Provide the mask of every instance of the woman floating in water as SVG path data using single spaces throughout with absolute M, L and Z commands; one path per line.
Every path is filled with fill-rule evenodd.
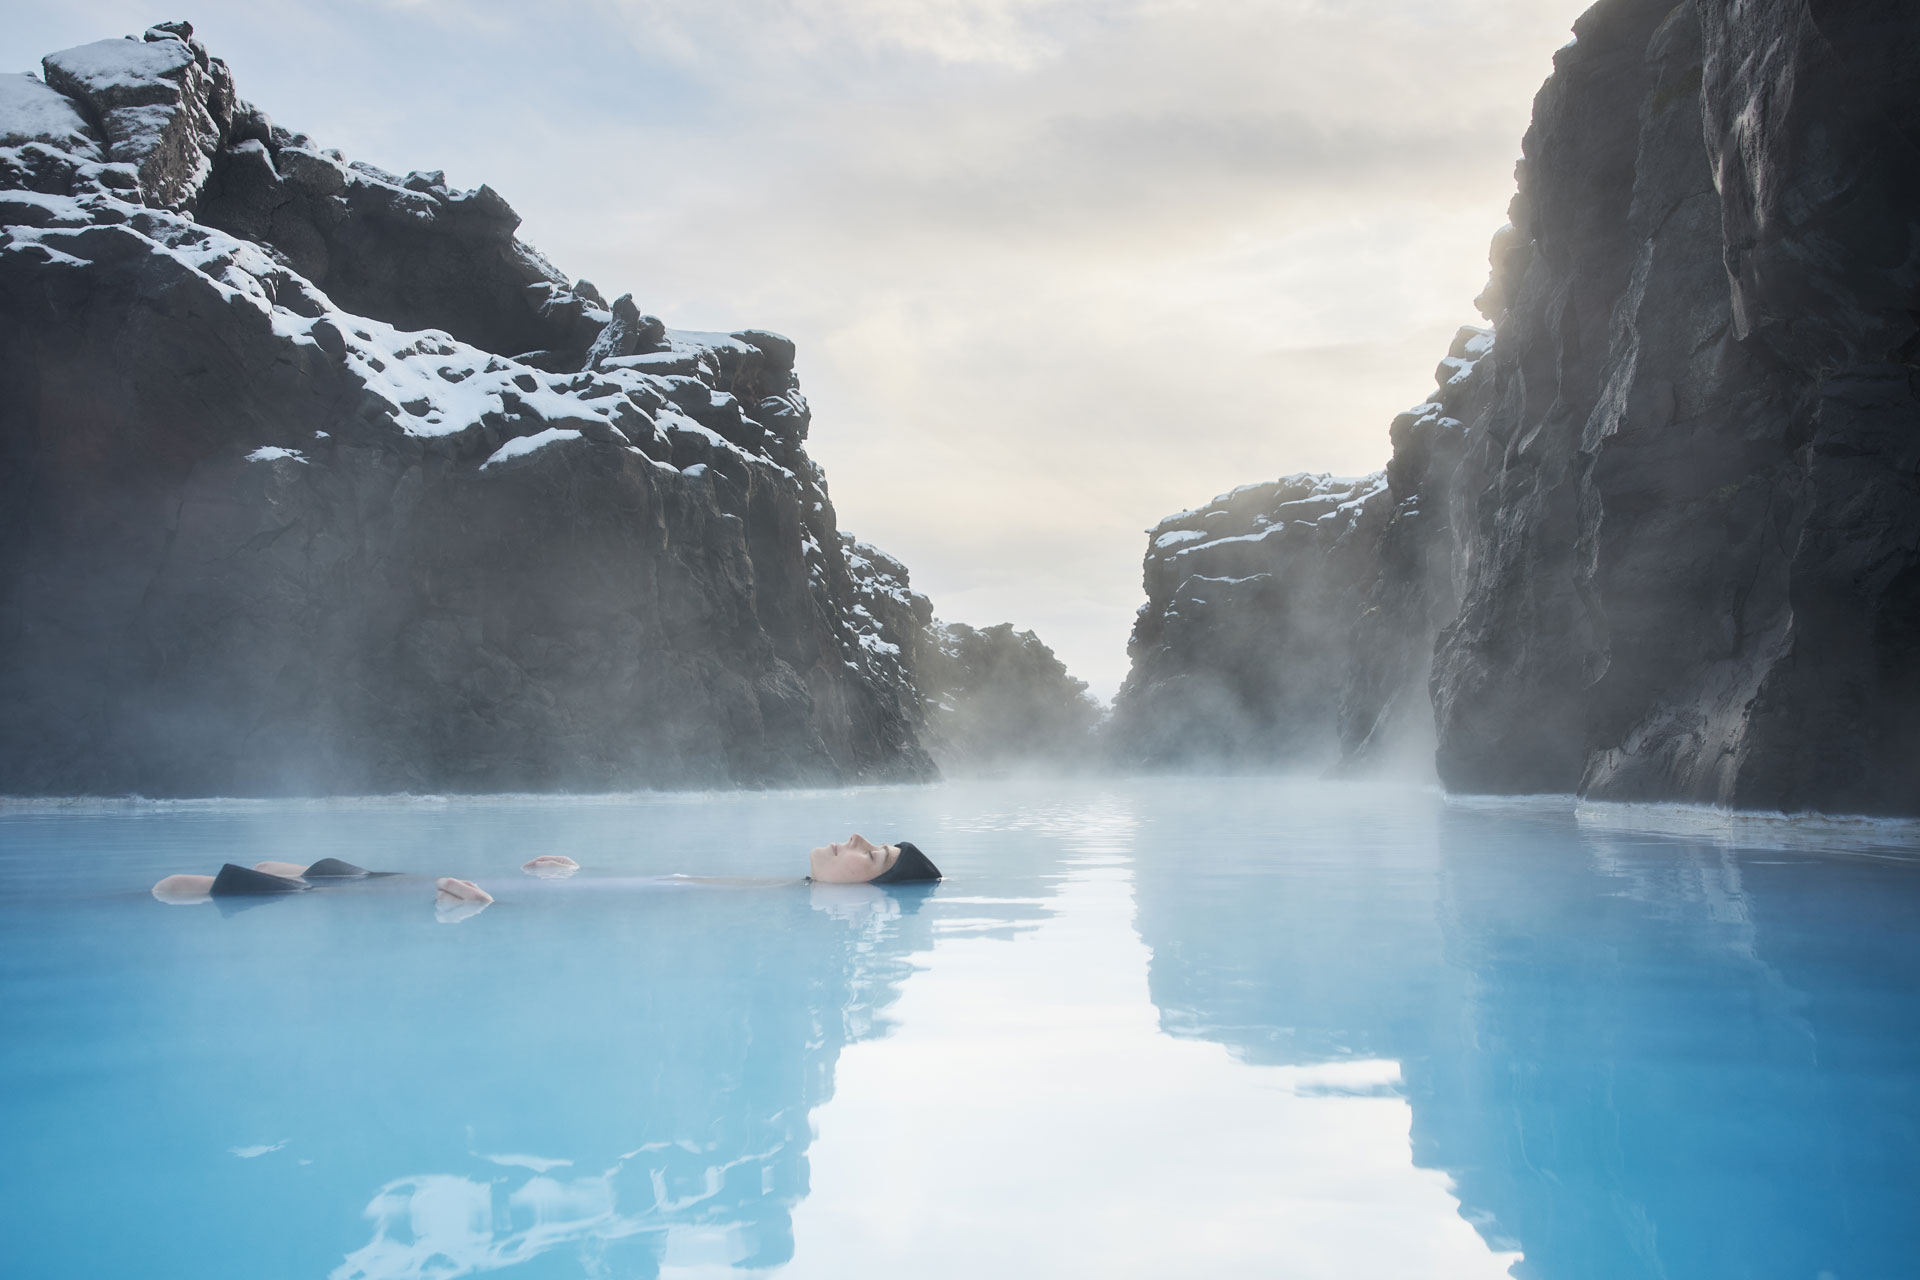
M 253 897 L 307 891 L 316 885 L 385 877 L 398 873 L 374 872 L 330 857 L 308 865 L 264 860 L 251 868 L 226 863 L 217 875 L 171 875 L 154 884 L 152 895 L 161 901 L 183 906 L 217 897 Z M 940 870 L 911 842 L 877 845 L 856 832 L 845 840 L 812 849 L 806 882 L 830 884 L 893 884 L 941 881 Z M 435 881 L 437 911 L 443 919 L 467 918 L 495 900 L 489 893 L 471 881 L 442 876 Z M 543 879 L 565 877 L 578 870 L 578 864 L 563 855 L 541 855 L 521 865 L 523 872 Z M 730 881 L 672 877 L 700 883 L 779 883 L 764 881 Z
M 938 881 L 943 878 L 937 867 L 912 843 L 876 845 L 856 832 L 845 841 L 815 848 L 811 851 L 809 880 L 822 883 L 881 884 Z
M 165 877 L 152 888 L 153 896 L 165 902 L 181 904 L 203 901 L 210 897 L 256 896 L 305 891 L 313 887 L 313 882 L 329 883 L 385 877 L 397 873 L 373 872 L 335 858 L 325 858 L 305 866 L 283 862 L 263 861 L 250 868 L 228 863 L 214 876 L 184 874 Z

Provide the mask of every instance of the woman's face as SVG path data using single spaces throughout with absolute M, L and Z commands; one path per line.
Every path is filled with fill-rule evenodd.
M 899 857 L 899 847 L 890 845 L 876 845 L 857 833 L 848 837 L 846 841 L 815 848 L 810 854 L 810 875 L 813 880 L 828 883 L 863 883 L 871 881 L 892 867 Z

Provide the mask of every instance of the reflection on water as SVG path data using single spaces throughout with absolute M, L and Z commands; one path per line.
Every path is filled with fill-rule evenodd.
M 854 802 L 844 795 L 698 804 L 669 796 L 573 813 L 550 806 L 340 809 L 275 816 L 255 809 L 21 818 L 3 827 L 0 997 L 14 1031 L 0 1048 L 0 1136 L 19 1170 L 0 1209 L 11 1239 L 29 1239 L 26 1275 L 445 1277 L 484 1273 L 651 1275 L 688 1259 L 765 1270 L 792 1256 L 791 1210 L 808 1192 L 809 1113 L 832 1093 L 835 1061 L 847 1042 L 886 1031 L 886 1010 L 933 937 L 940 889 L 783 885 L 711 889 L 661 878 L 676 871 L 740 876 L 791 872 L 818 831 L 845 832 Z M 269 856 L 290 844 L 410 873 L 253 904 L 238 912 L 164 910 L 144 893 L 156 874 Z M 451 930 L 435 922 L 435 875 L 474 877 L 498 900 Z M 526 877 L 519 864 L 559 845 L 586 865 L 570 880 Z M 905 822 L 920 817 L 883 793 L 857 807 Z
M 1449 804 L 1428 793 L 1248 779 L 554 801 L 0 812 L 0 1148 L 10 1156 L 0 1207 L 12 1274 L 375 1277 L 1016 1275 L 1630 1278 L 1896 1276 L 1915 1254 L 1920 1044 L 1920 880 L 1897 831 L 1875 828 L 1873 858 L 1802 855 L 1786 826 L 1749 845 L 1739 830 L 1543 803 Z M 325 855 L 406 874 L 222 910 L 168 910 L 145 892 L 163 873 Z M 921 842 L 951 877 L 939 887 L 704 886 L 668 875 L 791 876 L 814 839 L 855 829 Z M 435 922 L 437 875 L 473 878 L 499 901 L 451 929 Z M 518 868 L 542 853 L 577 858 L 577 876 L 538 880 Z
M 1464 1069 L 1437 1073 L 1430 1087 L 1434 1159 L 1473 1164 L 1462 1189 L 1526 1241 L 1540 1277 L 1901 1275 L 1920 1245 L 1911 1154 L 1920 1126 L 1913 1053 L 1920 1048 L 1920 942 L 1913 930 L 1920 867 L 1856 859 L 1755 856 L 1714 843 L 1570 830 L 1580 854 L 1542 865 L 1497 843 L 1498 821 L 1478 814 L 1447 823 L 1444 840 L 1449 955 L 1475 979 L 1464 1051 L 1435 1046 Z
M 775 1266 L 793 1255 L 788 1213 L 806 1190 L 808 1082 L 822 1098 L 831 1092 L 832 1059 L 846 1038 L 871 1031 L 871 1009 L 889 999 L 887 967 L 865 962 L 911 944 L 902 916 L 917 911 L 925 891 L 898 896 L 864 886 L 820 886 L 798 891 L 846 933 L 828 938 L 820 956 L 837 980 L 821 982 L 822 968 L 793 953 L 775 958 L 780 966 L 841 1001 L 838 1010 L 812 1009 L 803 1039 L 777 1037 L 803 1025 L 783 1017 L 744 1024 L 745 1042 L 710 1040 L 699 1028 L 715 1012 L 694 1002 L 671 1006 L 678 1019 L 650 1024 L 645 1044 L 663 1056 L 704 1041 L 708 1050 L 706 1087 L 690 1097 L 673 1095 L 691 1077 L 656 1060 L 624 1058 L 619 1067 L 671 1083 L 644 1099 L 646 1112 L 681 1117 L 678 1136 L 654 1138 L 619 1154 L 598 1173 L 576 1168 L 576 1159 L 517 1154 L 478 1156 L 496 1168 L 481 1176 L 427 1174 L 398 1178 L 381 1187 L 365 1210 L 374 1236 L 331 1272 L 332 1280 L 373 1280 L 464 1275 L 516 1266 L 563 1247 L 600 1268 L 629 1250 L 645 1256 L 620 1260 L 649 1269 L 689 1260 L 753 1268 Z M 775 1113 L 763 1115 L 769 1100 L 738 1089 L 756 1075 L 788 1086 Z M 562 1078 L 544 1086 L 562 1091 L 581 1088 L 584 1081 Z M 754 975 L 737 972 L 730 981 L 750 981 Z M 548 1129 L 547 1143 L 566 1140 Z
M 581 1032 L 576 1052 L 556 1056 L 550 1043 L 519 1051 L 498 1043 L 498 1022 L 471 1051 L 477 1056 L 521 1056 L 526 1070 L 505 1096 L 467 1116 L 470 1149 L 463 1172 L 415 1172 L 384 1182 L 365 1209 L 372 1237 L 331 1271 L 332 1280 L 389 1280 L 466 1275 L 528 1264 L 553 1250 L 604 1274 L 652 1274 L 689 1262 L 765 1270 L 793 1257 L 791 1211 L 808 1191 L 809 1112 L 832 1095 L 835 1061 L 846 1043 L 873 1033 L 909 969 L 905 957 L 930 945 L 929 919 L 920 910 L 935 890 L 786 885 L 734 888 L 630 883 L 567 886 L 565 894 L 502 891 L 502 906 L 587 912 L 577 927 L 595 942 L 595 963 L 552 974 L 534 985 L 546 1021 L 557 1017 Z M 447 1085 L 458 1099 L 465 1083 L 450 1071 Z
M 940 942 L 934 963 L 905 986 L 892 1035 L 847 1049 L 834 1098 L 818 1112 L 814 1192 L 796 1211 L 794 1277 L 904 1274 L 918 1277 L 1093 1276 L 1501 1277 L 1515 1258 L 1489 1248 L 1462 1217 L 1443 1173 L 1415 1168 L 1398 1063 L 1368 1056 L 1249 1068 L 1218 1047 L 1164 1036 L 1148 992 L 1148 955 L 1135 928 L 1137 870 L 1152 856 L 1147 809 L 1133 795 L 1109 795 L 1079 812 L 1062 806 L 992 820 L 1003 830 L 1043 830 L 1060 851 L 1053 916 L 1010 948 L 968 938 Z
M 1396 807 L 1363 828 L 1312 803 L 1268 815 L 1215 794 L 1188 798 L 1240 817 L 1211 855 L 1142 859 L 1140 932 L 1154 953 L 1153 992 L 1168 1033 L 1217 1041 L 1248 1063 L 1303 1062 L 1368 1053 L 1401 1062 L 1418 1164 L 1449 1173 L 1467 1215 L 1493 1247 L 1525 1250 L 1516 1277 L 1843 1277 L 1904 1275 L 1920 1242 L 1912 1152 L 1920 1135 L 1920 934 L 1920 867 L 1894 827 L 1818 832 L 1819 859 L 1796 852 L 1790 824 L 1767 823 L 1758 849 L 1736 842 L 1758 824 L 1707 823 L 1697 816 L 1575 812 L 1541 802 Z M 1200 816 L 1168 808 L 1160 817 L 1177 830 Z

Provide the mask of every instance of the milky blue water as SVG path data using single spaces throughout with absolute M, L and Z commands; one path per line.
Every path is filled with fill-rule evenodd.
M 0 809 L 0 1274 L 22 1277 L 861 1277 L 1784 1277 L 1862 1280 L 1920 1274 L 1920 862 L 1912 828 L 1723 821 L 1677 812 L 1449 802 L 1429 792 L 1268 780 L 1015 783 L 787 795 Z M 327 854 L 412 875 L 242 906 L 167 906 L 147 893 L 161 875 L 269 858 L 306 862 Z M 660 877 L 798 875 L 807 845 L 854 831 L 920 842 L 950 876 L 936 888 L 695 885 Z M 473 877 L 498 901 L 465 920 L 436 915 L 430 875 Z M 516 869 L 539 853 L 567 853 L 584 865 L 569 881 L 536 881 Z

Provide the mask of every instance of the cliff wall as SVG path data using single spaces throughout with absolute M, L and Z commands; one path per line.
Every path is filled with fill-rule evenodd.
M 1078 772 L 1098 765 L 1097 737 L 1103 708 L 1034 631 L 1017 631 L 1007 622 L 982 628 L 935 620 L 924 636 L 915 674 L 927 706 L 923 739 L 939 767 L 947 775 Z
M 1336 715 L 1349 664 L 1348 641 L 1378 566 L 1380 535 L 1392 501 L 1384 475 L 1353 480 L 1304 474 L 1238 489 L 1199 508 L 1168 517 L 1150 531 L 1144 578 L 1148 599 L 1139 612 L 1129 644 L 1132 669 L 1115 702 L 1108 738 L 1111 754 L 1121 763 L 1173 767 L 1326 763 L 1338 754 Z
M 1139 703 L 1139 677 L 1171 662 L 1216 683 L 1284 667 L 1346 671 L 1337 708 L 1273 704 L 1264 736 L 1298 740 L 1336 731 L 1348 769 L 1426 751 L 1450 788 L 1851 812 L 1920 812 L 1920 159 L 1920 13 L 1892 2 L 1820 7 L 1801 0 L 1604 0 L 1581 18 L 1535 103 L 1508 225 L 1494 239 L 1492 281 L 1478 303 L 1494 330 L 1457 339 L 1437 397 L 1394 423 L 1386 516 L 1370 557 L 1301 540 L 1276 573 L 1329 576 L 1363 601 L 1352 629 L 1302 642 L 1270 601 L 1249 601 L 1215 622 L 1139 654 L 1123 703 Z M 1148 551 L 1149 610 L 1164 556 Z M 1268 627 L 1267 645 L 1219 644 Z
M 1512 216 L 1517 244 L 1498 284 L 1493 398 L 1464 464 L 1473 501 L 1462 534 L 1462 609 L 1438 640 L 1433 681 L 1441 779 L 1467 790 L 1577 790 L 1597 798 L 1686 800 L 1765 808 L 1912 812 L 1920 799 L 1920 385 L 1920 189 L 1915 66 L 1920 14 L 1895 6 L 1608 2 L 1587 13 L 1536 104 Z
M 902 566 L 852 550 L 805 444 L 810 418 L 787 339 L 761 331 L 683 333 L 564 276 L 513 235 L 519 219 L 492 190 L 450 191 L 438 173 L 384 174 L 278 127 L 235 95 L 231 74 L 180 23 L 48 56 L 44 77 L 0 76 L 0 792 L 198 794 L 635 786 L 927 777 L 933 766 L 917 740 L 922 710 L 903 653 L 916 643 L 912 609 L 862 608 L 862 601 L 911 598 Z

